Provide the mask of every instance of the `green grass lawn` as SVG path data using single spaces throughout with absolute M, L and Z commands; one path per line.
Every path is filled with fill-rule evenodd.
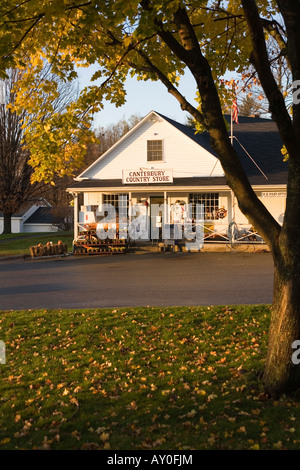
M 69 232 L 33 233 L 12 234 L 6 235 L 0 235 L 0 256 L 29 255 L 30 253 L 30 247 L 36 245 L 40 243 L 44 245 L 49 241 L 56 243 L 60 240 L 68 245 L 68 251 L 72 251 L 73 231 Z
M 260 449 L 300 449 L 300 420 L 299 394 L 273 401 L 266 397 L 259 379 L 265 358 L 269 315 L 269 306 L 244 306 L 242 307 L 138 308 L 133 309 L 0 311 L 0 338 L 6 347 L 6 363 L 0 365 L 0 449 L 101 449 L 124 450 Z

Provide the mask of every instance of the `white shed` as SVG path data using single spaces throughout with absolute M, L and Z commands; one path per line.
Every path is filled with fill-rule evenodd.
M 41 232 L 48 232 L 57 231 L 58 229 L 55 223 L 54 217 L 51 214 L 51 206 L 44 200 L 40 201 L 35 202 L 28 202 L 24 204 L 17 213 L 12 216 L 11 223 L 11 229 L 12 233 Z M 3 231 L 3 216 L 0 212 L 0 235 Z

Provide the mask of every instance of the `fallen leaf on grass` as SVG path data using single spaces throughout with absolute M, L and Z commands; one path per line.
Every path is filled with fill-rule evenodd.
M 100 435 L 100 439 L 103 443 L 104 442 L 108 441 L 110 436 L 109 435 L 109 434 L 104 432 Z
M 0 441 L 0 445 L 4 445 L 10 442 L 11 439 L 8 437 L 6 438 L 5 438 Z

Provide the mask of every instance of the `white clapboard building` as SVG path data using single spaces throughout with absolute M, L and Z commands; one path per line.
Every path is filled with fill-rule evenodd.
M 11 216 L 11 233 L 23 233 L 46 232 L 54 232 L 58 231 L 58 226 L 59 220 L 53 216 L 51 206 L 44 198 L 36 201 L 28 201 L 22 205 L 18 211 Z M 0 210 L 0 234 L 2 234 L 4 226 L 4 215 Z
M 89 223 L 101 224 L 108 213 L 103 211 L 104 205 L 112 205 L 116 210 L 117 222 L 125 221 L 124 214 L 129 211 L 128 221 L 133 222 L 139 214 L 143 214 L 144 220 L 148 221 L 147 230 L 141 230 L 144 238 L 149 240 L 166 238 L 161 228 L 189 220 L 200 224 L 203 230 L 205 242 L 213 241 L 225 242 L 262 241 L 248 221 L 239 209 L 234 195 L 228 186 L 220 162 L 210 146 L 208 135 L 196 133 L 192 128 L 179 123 L 155 111 L 151 112 L 90 166 L 75 179 L 68 189 L 74 196 L 75 224 L 75 238 Z M 287 165 L 281 153 L 282 143 L 275 124 L 272 120 L 255 117 L 239 117 L 239 124 L 233 124 L 233 142 L 254 190 L 279 223 L 282 223 L 285 209 L 287 173 Z M 201 221 L 196 216 L 196 206 L 201 208 Z

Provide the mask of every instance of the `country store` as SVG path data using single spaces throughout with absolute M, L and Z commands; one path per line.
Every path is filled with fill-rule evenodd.
M 179 123 L 155 111 L 151 112 L 73 181 L 68 190 L 74 196 L 74 243 L 87 238 L 87 233 L 97 240 L 106 239 L 115 240 L 116 248 L 129 240 L 171 244 L 179 240 L 193 240 L 200 248 L 207 243 L 263 243 L 262 239 L 239 209 L 235 196 L 227 184 L 220 162 L 210 146 L 208 134 L 195 133 L 192 127 Z M 286 197 L 287 165 L 281 153 L 282 143 L 275 124 L 272 120 L 255 117 L 241 117 L 238 124 L 233 125 L 232 141 L 251 184 L 256 193 L 279 223 L 283 221 Z

